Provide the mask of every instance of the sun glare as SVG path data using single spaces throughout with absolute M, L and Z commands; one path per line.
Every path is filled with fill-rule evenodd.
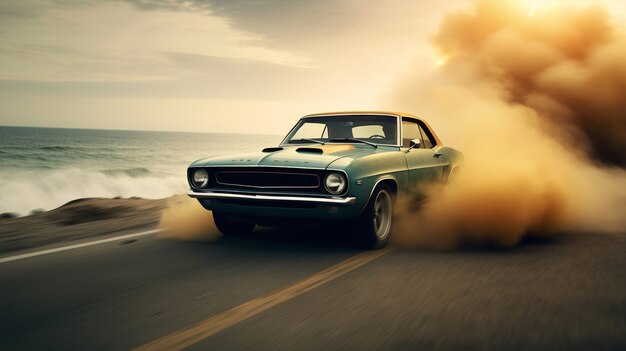
M 527 13 L 528 17 L 532 17 L 539 11 L 544 10 L 547 8 L 553 8 L 558 7 L 563 5 L 582 4 L 586 1 L 578 0 L 534 0 L 530 1 L 526 0 L 525 3 L 528 7 L 528 11 Z
M 530 17 L 534 16 L 535 13 L 537 9 L 538 5 L 538 1 L 533 1 L 535 2 L 532 2 L 529 8 L 528 15 Z
M 434 66 L 435 64 L 435 68 L 439 68 L 443 66 L 448 62 L 449 58 L 449 56 L 444 54 L 437 54 L 436 56 Z

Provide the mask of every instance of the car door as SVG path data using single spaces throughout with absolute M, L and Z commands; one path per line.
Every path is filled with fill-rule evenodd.
M 425 131 L 426 126 L 420 123 L 419 120 L 403 117 L 402 122 L 402 145 L 407 165 L 409 185 L 408 189 L 410 197 L 417 201 L 425 199 L 427 190 L 429 184 L 440 182 L 442 178 L 444 165 L 441 159 L 441 155 L 435 152 L 436 143 L 433 137 Z M 419 140 L 419 145 L 412 145 L 414 140 Z

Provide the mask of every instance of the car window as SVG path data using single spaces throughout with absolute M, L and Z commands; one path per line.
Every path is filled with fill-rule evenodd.
M 436 144 L 436 142 L 434 138 L 430 132 L 425 125 L 420 124 L 420 129 L 421 133 L 423 136 L 423 147 L 426 148 L 433 148 Z
M 322 142 L 333 142 L 333 140 L 346 139 L 354 138 L 372 143 L 386 145 L 397 145 L 398 120 L 395 116 L 363 115 L 347 115 L 343 116 L 331 116 L 309 117 L 300 120 L 294 129 L 288 134 L 283 143 L 296 144 L 301 144 L 309 139 L 313 139 Z
M 306 123 L 294 134 L 293 139 L 297 140 L 298 139 L 313 139 L 324 138 L 324 135 L 327 135 L 326 129 L 326 124 L 320 123 Z
M 422 145 L 424 144 L 421 134 L 419 125 L 415 122 L 410 120 L 403 120 L 402 123 L 403 129 L 402 127 L 403 138 L 402 136 L 403 147 L 410 147 L 410 141 L 414 139 L 419 139 Z
M 354 138 L 358 138 L 367 139 L 374 135 L 386 137 L 382 125 L 362 125 L 364 126 L 359 126 L 352 128 L 352 133 Z

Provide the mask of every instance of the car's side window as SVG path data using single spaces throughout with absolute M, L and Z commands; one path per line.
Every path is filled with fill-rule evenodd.
M 426 126 L 421 123 L 420 124 L 420 129 L 421 133 L 423 136 L 423 147 L 426 148 L 432 148 L 436 146 L 436 142 L 434 138 L 431 133 Z
M 403 132 L 402 141 L 403 145 L 402 146 L 407 148 L 411 146 L 410 145 L 411 140 L 415 139 L 419 139 L 422 145 L 424 144 L 422 138 L 419 125 L 415 121 L 403 119 L 402 124 L 402 134 Z

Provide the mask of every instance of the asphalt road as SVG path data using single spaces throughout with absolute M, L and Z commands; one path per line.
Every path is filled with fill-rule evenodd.
M 192 345 L 191 350 L 432 350 L 437 349 L 500 350 L 626 350 L 626 235 L 565 235 L 551 242 L 527 243 L 511 250 L 464 250 L 438 253 L 397 247 L 355 269 L 278 303 L 255 315 L 235 318 L 230 326 Z M 292 286 L 361 253 L 340 239 L 323 234 L 266 230 L 250 238 L 224 238 L 214 243 L 193 243 L 148 236 L 128 241 L 112 242 L 0 264 L 0 350 L 81 350 L 130 349 L 140 347 L 172 333 L 180 332 L 256 299 Z

